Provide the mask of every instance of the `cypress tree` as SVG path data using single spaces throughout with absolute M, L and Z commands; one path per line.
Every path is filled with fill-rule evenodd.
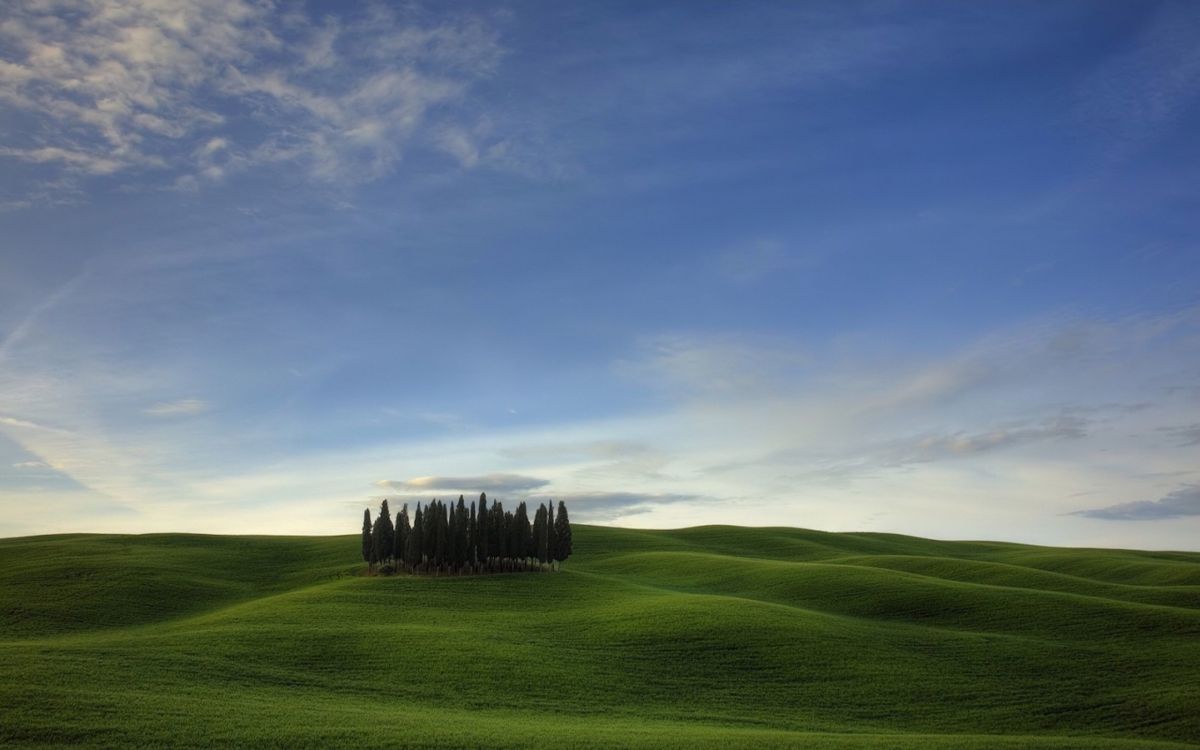
M 520 552 L 518 546 L 519 539 L 516 531 L 515 514 L 511 511 L 506 511 L 504 517 L 504 525 L 506 540 L 506 549 L 507 556 L 510 560 L 514 560 L 519 557 Z
M 488 563 L 489 551 L 489 536 L 490 530 L 489 517 L 486 494 L 482 493 L 480 494 L 477 518 L 477 541 L 479 562 L 485 565 Z
M 371 538 L 371 547 L 369 564 L 374 565 L 380 562 L 383 558 L 385 551 L 383 536 L 384 524 L 382 517 L 378 517 L 373 524 Z
M 468 549 L 470 530 L 470 525 L 464 498 L 461 494 L 456 507 L 456 516 L 458 520 L 458 524 L 455 530 L 455 558 L 454 563 L 457 569 L 463 567 L 468 560 Z
M 439 501 L 437 504 L 437 557 L 439 566 L 444 565 L 449 561 L 449 537 L 448 518 L 445 505 Z
M 535 516 L 533 527 L 533 534 L 536 548 L 536 552 L 535 556 L 538 560 L 540 564 L 544 565 L 548 560 L 549 548 L 548 544 L 547 523 L 547 510 L 545 504 L 540 504 Z
M 548 561 L 553 564 L 556 547 L 556 532 L 555 525 L 554 504 L 552 498 L 547 504 L 547 539 Z
M 388 505 L 387 498 L 382 500 L 379 514 L 376 523 L 381 525 L 382 527 L 379 533 L 378 546 L 379 560 L 385 560 L 391 557 L 392 551 L 394 547 L 394 529 Z
M 501 560 L 508 558 L 508 544 L 506 520 L 506 515 L 501 502 L 497 501 L 493 504 L 495 539 L 495 556 Z
M 478 529 L 475 503 L 473 500 L 469 507 L 468 530 L 468 536 L 466 562 L 470 566 L 474 566 L 478 560 Z
M 437 500 L 430 500 L 425 509 L 422 548 L 423 560 L 429 565 L 433 564 L 436 548 L 436 530 L 437 528 L 435 515 Z
M 558 508 L 558 512 L 555 522 L 555 550 L 554 559 L 560 563 L 568 558 L 572 552 L 572 533 L 565 504 L 560 500 Z
M 365 508 L 364 512 L 362 532 L 362 558 L 370 564 L 371 551 L 372 545 L 372 527 L 369 508 Z
M 422 509 L 419 502 L 417 508 L 414 518 L 413 526 L 408 536 L 405 553 L 405 561 L 414 572 L 419 564 L 420 566 L 422 555 L 422 542 L 424 522 Z
M 407 545 L 408 537 L 411 532 L 411 527 L 408 514 L 407 504 L 404 504 L 400 513 L 397 514 L 395 530 L 394 558 L 399 563 L 407 561 Z
M 446 563 L 452 568 L 456 567 L 459 554 L 458 543 L 458 535 L 459 519 L 456 505 L 452 502 L 449 507 L 449 514 L 447 538 Z
M 514 517 L 517 554 L 514 556 L 526 560 L 533 556 L 534 550 L 532 533 L 528 516 L 527 506 L 526 502 L 520 502 Z

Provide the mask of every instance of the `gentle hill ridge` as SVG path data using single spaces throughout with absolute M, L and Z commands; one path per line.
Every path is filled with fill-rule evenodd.
M 1144 630 L 1148 618 L 1157 618 L 1155 626 L 1180 637 L 1200 636 L 1200 612 L 1183 607 L 1138 604 L 1094 596 L 1032 588 L 968 583 L 906 571 L 838 563 L 740 559 L 722 555 L 671 552 L 629 554 L 601 564 L 596 569 L 682 591 L 731 594 L 863 618 L 922 622 L 943 627 L 992 632 L 1038 632 L 1052 627 L 1056 637 L 1098 638 L 1127 636 Z M 1031 623 L 1015 606 L 1041 606 L 1047 615 Z M 1105 624 L 1102 634 L 1093 623 L 1098 621 Z
M 1191 608 L 1200 608 L 1200 585 L 1184 584 L 1165 585 L 1116 583 L 1004 562 L 941 557 L 889 555 L 872 556 L 852 556 L 830 559 L 829 563 L 887 568 L 939 578 L 970 583 L 1063 592 L 1134 602 Z

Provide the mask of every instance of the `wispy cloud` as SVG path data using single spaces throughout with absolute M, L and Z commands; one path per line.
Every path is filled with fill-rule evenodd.
M 483 492 L 504 493 L 528 491 L 540 488 L 549 484 L 549 480 L 515 474 L 493 473 L 476 476 L 463 476 L 459 477 L 437 476 L 416 477 L 408 480 L 380 480 L 373 483 L 378 487 L 399 492 L 411 492 L 427 490 L 450 490 L 466 492 Z
M 57 427 L 50 426 L 26 419 L 5 415 L 0 415 L 0 425 L 26 430 L 34 430 L 43 432 L 58 433 L 66 433 L 67 431 Z
M 111 174 L 122 168 L 122 163 L 114 159 L 82 151 L 47 146 L 36 148 L 14 148 L 8 147 L 0 148 L 0 157 L 8 157 L 32 163 L 57 163 L 69 169 L 99 175 Z
M 979 431 L 932 432 L 903 436 L 881 441 L 862 441 L 854 445 L 844 446 L 832 453 L 810 447 L 786 450 L 755 460 L 716 464 L 705 469 L 705 474 L 714 475 L 748 469 L 771 467 L 786 467 L 786 476 L 796 481 L 819 484 L 842 483 L 874 476 L 919 464 L 980 458 L 991 453 L 1050 441 L 1081 440 L 1088 436 L 1089 421 L 1072 413 L 1061 413 L 1041 420 L 1000 425 Z
M 491 74 L 502 53 L 495 30 L 485 18 L 460 13 L 433 22 L 417 13 L 379 6 L 351 17 L 314 20 L 283 6 L 249 0 L 204 0 L 179 4 L 138 0 L 118 4 L 86 3 L 65 14 L 57 4 L 25 1 L 8 8 L 0 29 L 0 104 L 34 115 L 41 125 L 0 149 L 0 157 L 57 166 L 64 172 L 98 176 L 162 170 L 177 187 L 192 188 L 242 170 L 273 163 L 299 164 L 317 181 L 362 182 L 388 174 L 436 107 L 463 98 L 473 82 Z
M 143 410 L 145 414 L 158 417 L 168 417 L 194 415 L 206 412 L 210 409 L 210 405 L 203 400 L 192 398 L 158 403 Z
M 787 247 L 783 242 L 773 239 L 757 239 L 728 248 L 717 255 L 716 262 L 718 272 L 733 282 L 740 284 L 750 284 L 774 275 L 815 267 L 817 260 L 816 255 Z
M 1070 515 L 1109 520 L 1130 521 L 1161 520 L 1200 516 L 1200 485 L 1186 485 L 1171 492 L 1159 499 L 1127 502 L 1095 509 L 1076 511 Z
M 997 450 L 1050 440 L 1079 439 L 1087 436 L 1088 421 L 1075 415 L 1063 414 L 1038 423 L 1004 426 L 976 433 L 958 432 L 951 434 L 935 434 L 902 439 L 891 442 L 880 449 L 878 460 L 885 464 L 894 466 L 977 455 Z
M 651 447 L 639 442 L 624 440 L 592 440 L 588 441 L 574 441 L 535 445 L 512 446 L 503 448 L 499 453 L 507 458 L 525 461 L 567 461 L 595 459 L 615 460 L 637 458 L 654 451 Z
M 684 397 L 706 396 L 737 397 L 752 393 L 774 392 L 794 379 L 797 371 L 812 361 L 791 341 L 766 337 L 714 335 L 665 334 L 643 338 L 635 357 L 618 361 L 613 366 L 617 374 Z
M 1189 425 L 1164 427 L 1159 430 L 1169 435 L 1177 441 L 1177 445 L 1181 447 L 1200 445 L 1200 423 Z
M 84 271 L 74 276 L 45 297 L 28 312 L 22 318 L 0 342 L 0 364 L 10 357 L 12 352 L 28 337 L 35 328 L 42 317 L 59 305 L 75 291 L 88 274 Z
M 664 506 L 679 503 L 704 501 L 712 502 L 712 498 L 689 494 L 666 493 L 612 492 L 566 492 L 560 494 L 531 496 L 530 502 L 536 504 L 543 502 L 563 502 L 567 505 L 573 521 L 590 522 L 608 522 L 648 512 L 656 509 L 661 510 Z

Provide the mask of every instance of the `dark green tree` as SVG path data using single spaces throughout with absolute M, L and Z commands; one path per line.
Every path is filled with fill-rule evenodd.
M 500 560 L 505 560 L 508 556 L 508 540 L 507 535 L 506 514 L 500 501 L 494 501 L 493 506 L 494 556 Z
M 394 547 L 394 552 L 393 557 L 398 563 L 407 561 L 407 543 L 408 537 L 411 532 L 411 527 L 408 514 L 407 504 L 404 504 L 401 511 L 397 515 L 395 526 Z
M 437 532 L 436 511 L 437 499 L 430 501 L 425 508 L 422 548 L 423 559 L 426 564 L 432 566 L 436 552 L 436 542 Z
M 421 564 L 423 551 L 422 546 L 422 541 L 424 533 L 424 520 L 421 505 L 418 503 L 413 525 L 406 541 L 405 562 L 414 570 Z
M 454 562 L 456 569 L 460 569 L 468 562 L 468 548 L 470 532 L 470 522 L 464 497 L 460 494 L 455 510 L 457 525 L 454 530 L 455 540 L 454 547 L 455 551 Z
M 506 557 L 510 560 L 514 560 L 518 558 L 520 554 L 518 546 L 518 537 L 516 529 L 515 516 L 514 512 L 510 511 L 506 511 L 504 517 L 504 527 L 506 540 L 505 545 Z M 510 569 L 514 566 L 510 565 Z
M 554 559 L 561 564 L 572 554 L 572 533 L 567 511 L 565 504 L 560 500 L 558 507 L 558 511 L 555 521 L 555 546 Z
M 377 517 L 374 522 L 372 529 L 371 550 L 369 563 L 372 566 L 382 561 L 385 557 L 387 552 L 384 539 L 384 525 L 383 517 Z
M 469 507 L 466 563 L 470 566 L 475 566 L 478 562 L 478 528 L 475 503 L 473 500 Z
M 362 532 L 362 559 L 370 564 L 371 560 L 372 540 L 372 526 L 369 509 L 368 507 L 364 512 Z
M 516 553 L 514 557 L 526 560 L 534 556 L 535 551 L 531 527 L 529 522 L 527 506 L 526 502 L 520 502 L 514 517 L 515 528 L 514 532 Z
M 457 506 L 452 502 L 449 507 L 447 542 L 446 562 L 452 569 L 457 567 L 460 552 L 458 545 L 458 530 L 460 522 L 458 515 Z
M 556 547 L 556 536 L 554 507 L 554 503 L 551 499 L 547 504 L 547 528 L 546 532 L 547 536 L 548 561 L 553 564 Z
M 446 565 L 449 561 L 450 544 L 448 522 L 448 517 L 445 504 L 438 500 L 437 507 L 437 564 L 440 566 Z
M 379 533 L 378 546 L 379 560 L 385 560 L 391 557 L 394 546 L 394 528 L 388 505 L 387 499 L 382 499 L 379 515 L 375 523 L 382 525 Z
M 549 561 L 549 548 L 548 544 L 549 538 L 547 532 L 547 510 L 545 504 L 540 504 L 538 509 L 535 514 L 535 519 L 533 525 L 533 534 L 536 551 L 535 556 L 542 566 Z
M 487 504 L 486 493 L 481 493 L 479 500 L 477 519 L 477 537 L 478 555 L 480 563 L 487 565 L 489 561 L 490 547 L 489 541 L 490 535 L 490 515 Z

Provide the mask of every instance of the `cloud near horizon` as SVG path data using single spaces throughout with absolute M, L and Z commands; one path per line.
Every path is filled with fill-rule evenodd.
M 672 493 L 602 492 L 565 492 L 560 494 L 544 495 L 534 495 L 529 498 L 530 503 L 537 504 L 544 502 L 564 502 L 568 508 L 573 521 L 588 522 L 610 522 L 617 519 L 649 512 L 654 509 L 677 503 L 714 500 L 697 495 Z
M 515 474 L 494 473 L 482 475 L 459 477 L 433 476 L 416 477 L 408 480 L 380 480 L 373 482 L 375 486 L 400 492 L 413 492 L 423 490 L 451 490 L 466 493 L 483 492 L 502 493 L 527 491 L 537 489 L 549 484 L 549 480 Z
M 1075 511 L 1071 515 L 1107 520 L 1124 521 L 1146 521 L 1176 519 L 1200 516 L 1200 485 L 1185 485 L 1156 500 L 1131 501 L 1094 509 Z

